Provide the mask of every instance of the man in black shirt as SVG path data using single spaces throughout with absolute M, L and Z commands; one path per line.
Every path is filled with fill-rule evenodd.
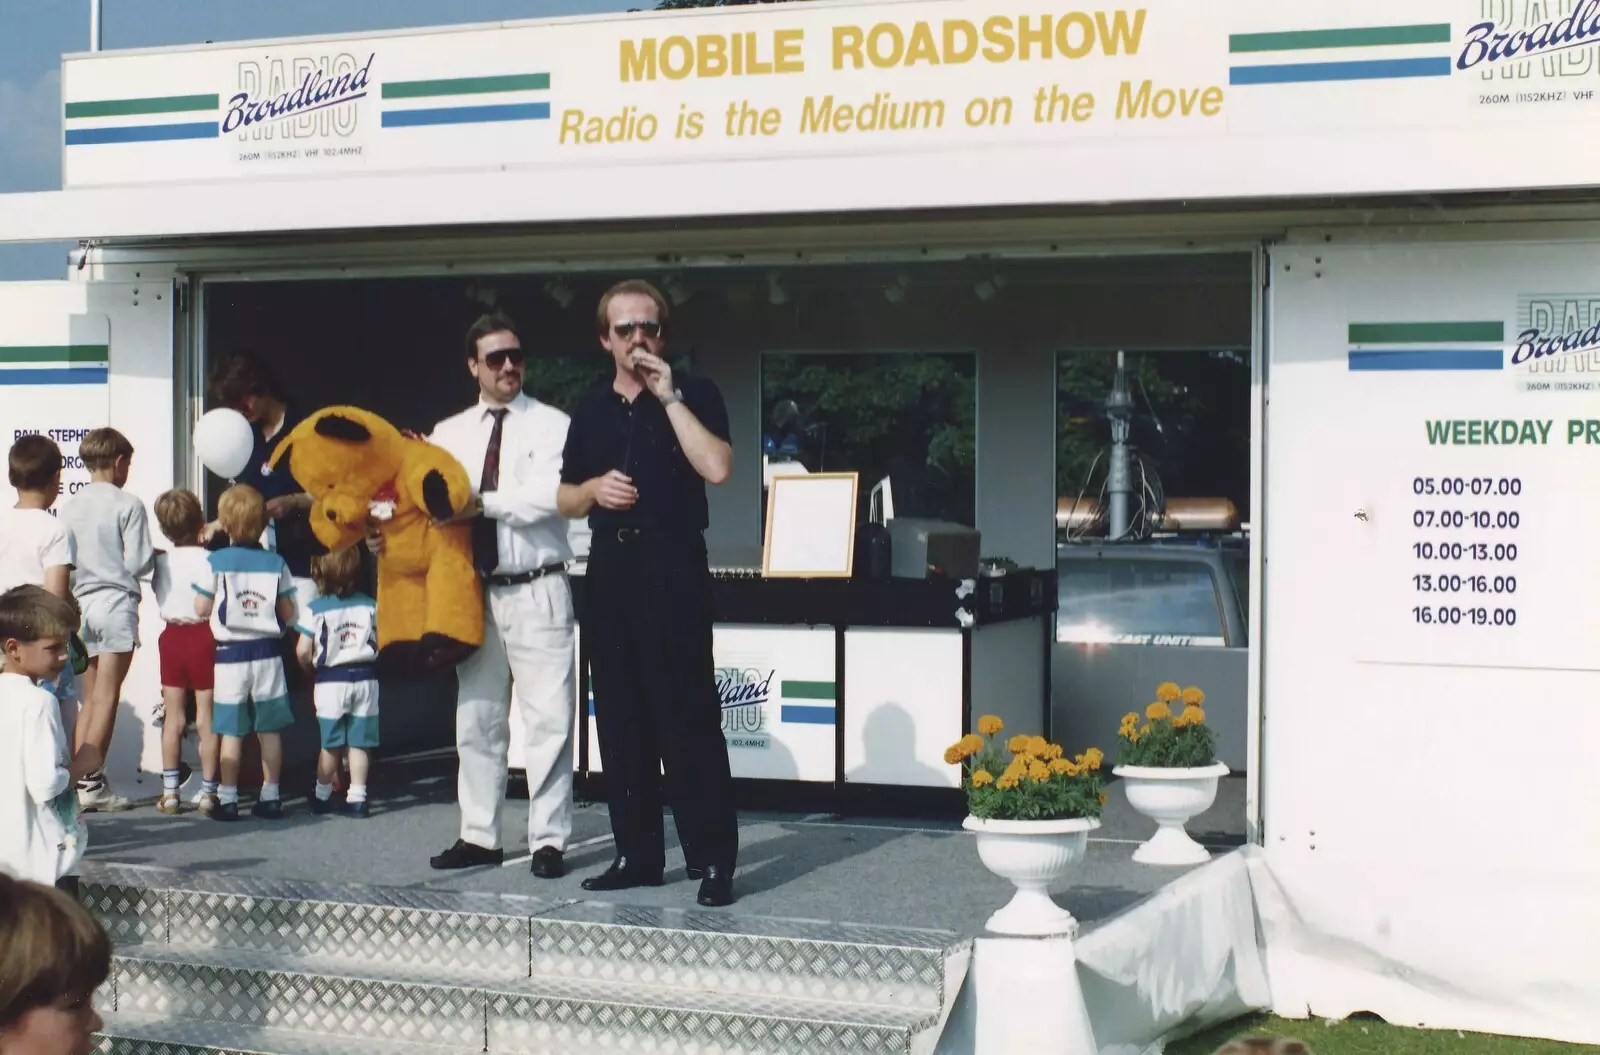
M 662 294 L 641 280 L 613 286 L 599 302 L 596 321 L 600 341 L 615 361 L 614 377 L 591 390 L 574 410 L 565 446 L 558 506 L 563 516 L 588 517 L 592 535 L 581 629 L 588 644 L 597 725 L 617 856 L 605 873 L 583 880 L 584 889 L 601 892 L 662 884 L 664 867 L 663 782 L 692 879 L 702 879 L 697 901 L 706 907 L 732 904 L 738 836 L 712 651 L 711 583 L 703 534 L 708 522 L 705 483 L 722 484 L 732 470 L 727 410 L 717 387 L 706 379 L 676 376 L 661 356 L 669 312 Z

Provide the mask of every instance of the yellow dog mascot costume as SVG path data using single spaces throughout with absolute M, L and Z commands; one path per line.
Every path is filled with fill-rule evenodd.
M 418 675 L 454 666 L 482 644 L 484 635 L 482 585 L 473 566 L 470 522 L 445 523 L 473 502 L 469 478 L 459 462 L 441 448 L 407 437 L 379 416 L 352 406 L 333 406 L 308 416 L 277 445 L 270 462 L 275 469 L 287 459 L 289 471 L 314 499 L 309 522 L 317 540 L 331 552 L 362 542 L 371 518 L 378 522 L 384 545 L 378 560 L 379 666 L 387 673 Z

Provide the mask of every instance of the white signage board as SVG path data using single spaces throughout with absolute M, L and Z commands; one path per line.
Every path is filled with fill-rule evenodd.
M 1593 874 L 1600 771 L 1592 764 L 1600 730 L 1600 612 L 1600 567 L 1584 541 L 1600 514 L 1600 242 L 1326 245 L 1272 251 L 1271 417 L 1267 430 L 1264 733 L 1268 844 L 1282 851 L 1383 861 L 1394 868 L 1508 869 L 1546 874 Z M 1480 851 L 1483 832 L 1514 827 L 1524 850 L 1488 865 Z M 1499 775 L 1529 764 L 1541 775 L 1536 801 Z
M 109 322 L 105 316 L 70 314 L 41 307 L 30 311 L 25 303 L 0 319 L 0 437 L 6 450 L 22 435 L 38 433 L 51 438 L 62 451 L 64 465 L 58 505 L 90 482 L 77 451 L 80 440 L 89 430 L 106 425 L 108 412 Z M 0 480 L 0 501 L 9 506 L 16 501 L 8 480 Z M 14 294 L 26 293 L 26 285 L 12 290 Z
M 738 10 L 480 27 L 386 36 L 73 56 L 63 63 L 64 183 L 77 187 L 335 175 L 637 165 L 644 187 L 661 165 L 795 159 L 846 163 L 866 157 L 913 157 L 955 165 L 1005 149 L 1010 163 L 1062 172 L 1050 201 L 1321 194 L 1591 184 L 1600 146 L 1589 132 L 1600 117 L 1600 0 L 1412 0 L 1399 8 L 1385 0 L 1223 0 L 1206 4 L 1164 0 L 1080 10 L 1036 0 L 916 0 L 873 4 L 777 4 Z M 1004 172 L 974 180 L 959 204 L 1013 204 Z M 273 206 L 241 198 L 241 212 Z

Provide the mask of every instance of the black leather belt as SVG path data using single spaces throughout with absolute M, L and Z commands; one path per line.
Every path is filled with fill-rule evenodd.
M 492 586 L 511 586 L 527 584 L 547 575 L 563 572 L 566 566 L 562 561 L 543 566 L 531 571 L 508 574 L 490 574 L 485 581 Z

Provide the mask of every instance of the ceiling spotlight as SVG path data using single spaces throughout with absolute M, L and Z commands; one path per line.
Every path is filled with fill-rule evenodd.
M 546 283 L 544 287 L 545 292 L 563 309 L 570 307 L 576 297 L 573 291 L 560 277 Z
M 789 293 L 781 284 L 779 276 L 776 272 L 772 272 L 767 275 L 768 297 L 769 302 L 774 305 L 781 305 L 789 302 Z
M 890 303 L 899 304 L 904 302 L 911 280 L 902 272 L 896 275 L 894 279 L 884 287 L 884 296 Z

